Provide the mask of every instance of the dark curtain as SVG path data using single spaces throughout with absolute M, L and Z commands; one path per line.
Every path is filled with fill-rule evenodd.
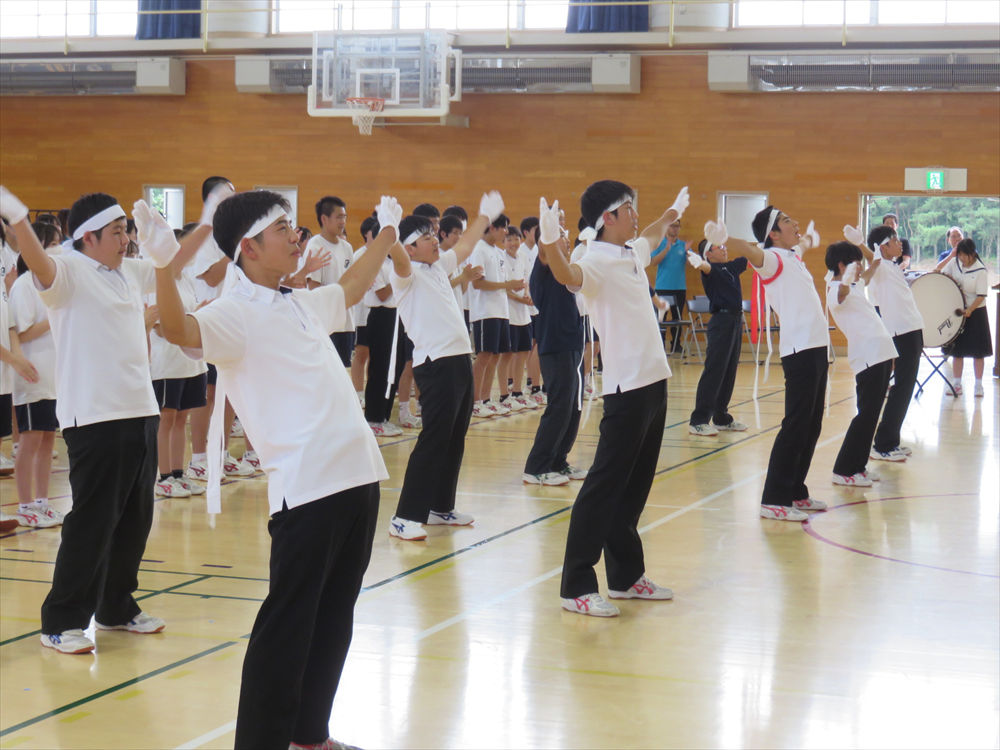
M 580 1 L 591 3 L 595 0 L 570 0 L 570 5 L 566 31 L 569 33 L 649 31 L 649 5 L 626 4 L 637 0 L 603 0 L 604 5 L 595 5 L 579 6 Z
M 142 15 L 142 11 L 154 11 L 201 10 L 201 0 L 139 0 L 138 8 L 140 12 L 136 37 L 138 39 L 168 39 L 199 38 L 201 34 L 201 13 L 189 13 Z

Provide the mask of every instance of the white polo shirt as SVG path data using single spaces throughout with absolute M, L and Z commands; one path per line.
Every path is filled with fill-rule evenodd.
M 775 310 L 780 320 L 779 354 L 783 357 L 812 348 L 827 347 L 829 340 L 827 319 L 824 312 L 811 275 L 799 254 L 792 250 L 775 247 L 763 249 L 764 262 L 762 267 L 753 266 L 765 283 L 764 289 L 768 304 Z
M 411 275 L 403 278 L 392 272 L 391 280 L 400 315 L 407 334 L 414 343 L 413 362 L 415 367 L 424 363 L 428 357 L 432 362 L 443 357 L 471 354 L 470 340 L 461 309 L 458 304 L 451 288 L 449 277 L 457 265 L 454 250 L 441 252 L 438 260 L 433 264 L 411 262 Z
M 620 246 L 600 241 L 590 241 L 588 251 L 577 263 L 583 273 L 583 283 L 578 291 L 585 297 L 593 325 L 600 337 L 603 368 L 603 394 L 607 395 L 641 388 L 671 376 L 649 291 L 645 268 L 649 264 L 650 250 L 648 242 L 640 237 L 630 246 Z
M 570 258 L 570 263 L 578 263 L 583 258 L 587 251 L 588 246 L 586 242 L 582 242 L 575 247 L 571 253 Z M 578 313 L 583 317 L 587 316 L 587 307 L 586 302 L 582 294 L 578 293 L 575 296 Z
M 519 246 L 518 253 L 519 258 L 523 258 L 524 268 L 525 273 L 524 277 L 526 294 L 527 293 L 530 277 L 533 272 L 535 263 L 537 262 L 538 252 L 538 246 L 530 247 L 523 243 Z M 530 308 L 530 315 L 534 316 L 538 314 L 538 310 L 533 304 Z
M 452 287 L 452 291 L 460 310 L 468 310 L 467 291 L 463 291 L 461 282 Z M 470 265 L 470 259 L 468 255 L 463 262 L 453 271 L 450 277 L 450 282 L 461 276 L 465 268 Z M 464 311 L 463 313 L 463 322 L 464 320 Z
M 836 324 L 848 339 L 848 359 L 852 372 L 856 375 L 876 364 L 896 358 L 898 354 L 892 339 L 872 305 L 865 295 L 863 284 L 851 284 L 849 293 L 841 304 L 837 298 L 842 285 L 841 281 L 830 281 L 827 287 L 827 304 Z
M 62 429 L 121 419 L 159 415 L 151 383 L 144 316 L 143 296 L 155 290 L 155 271 L 151 261 L 125 258 L 118 269 L 113 270 L 76 250 L 52 257 L 57 272 L 49 289 L 40 289 L 37 277 L 32 278 L 48 311 L 56 352 L 56 370 L 57 418 Z
M 169 342 L 159 334 L 155 327 L 149 334 L 150 350 L 150 366 L 151 376 L 154 381 L 164 379 L 184 379 L 200 375 L 208 370 L 204 360 L 190 358 L 184 354 L 180 347 Z M 175 282 L 185 311 L 192 312 L 198 307 L 197 296 L 194 280 L 185 270 Z M 147 304 L 156 305 L 156 294 L 147 296 Z
M 383 307 L 394 308 L 397 306 L 395 297 L 391 290 L 390 277 L 393 266 L 391 259 L 387 256 L 376 275 L 372 285 L 363 297 L 363 301 L 368 308 Z M 381 289 L 388 285 L 390 286 L 390 295 L 384 300 L 380 300 L 376 294 L 375 291 Z
M 350 308 L 351 316 L 356 330 L 366 325 L 367 321 L 369 308 L 365 301 L 367 294 L 361 300 Z M 368 248 L 364 245 L 352 253 L 351 266 L 355 263 Z
M 281 510 L 284 502 L 290 509 L 338 492 L 389 478 L 377 444 L 362 414 L 351 380 L 328 336 L 349 316 L 340 284 L 283 293 L 254 284 L 238 269 L 233 288 L 210 305 L 192 313 L 200 328 L 203 350 L 184 352 L 203 357 L 218 367 L 219 387 L 224 388 L 258 454 L 268 478 L 269 511 L 273 514 Z
M 522 290 L 514 293 L 520 295 L 529 295 L 527 273 L 528 257 L 519 252 L 514 258 L 505 252 L 505 271 L 507 280 L 521 280 L 526 283 Z M 530 324 L 532 307 L 523 303 L 508 298 L 509 318 L 511 326 L 525 326 Z
M 883 258 L 868 285 L 869 299 L 873 305 L 878 304 L 882 322 L 891 337 L 923 329 L 923 320 L 906 279 L 902 268 L 891 260 Z
M 16 265 L 17 254 L 7 245 L 3 244 L 0 248 L 0 346 L 10 350 L 9 329 L 11 323 L 10 318 L 8 293 L 5 281 L 7 275 Z M 16 375 L 12 367 L 4 362 L 0 362 L 0 395 L 12 393 L 14 379 Z
M 489 319 L 509 319 L 508 299 L 504 288 L 490 291 L 477 289 L 470 283 L 469 290 L 469 299 L 470 321 Z M 483 268 L 482 280 L 490 282 L 503 282 L 507 280 L 505 258 L 509 259 L 506 253 L 481 239 L 477 243 L 469 259 L 471 264 Z
M 353 260 L 354 255 L 352 246 L 345 240 L 341 239 L 336 243 L 331 243 L 318 233 L 312 236 L 308 242 L 300 262 L 304 264 L 306 257 L 309 253 L 316 254 L 323 251 L 328 251 L 331 255 L 330 263 L 322 268 L 308 275 L 307 279 L 324 286 L 338 282 Z M 353 316 L 349 315 L 342 329 L 335 330 L 334 332 L 350 332 L 356 330 Z
M 43 400 L 51 400 L 56 398 L 55 374 L 56 358 L 54 341 L 51 330 L 41 336 L 32 340 L 21 344 L 22 353 L 35 367 L 39 376 L 38 383 L 30 383 L 15 373 L 13 380 L 13 405 L 28 404 Z M 23 333 L 37 323 L 45 322 L 48 318 L 48 312 L 32 280 L 32 274 L 29 272 L 17 278 L 10 290 L 9 321 L 11 328 L 19 334 Z
M 966 306 L 971 305 L 977 296 L 986 296 L 988 292 L 988 272 L 982 261 L 978 260 L 968 268 L 963 267 L 956 257 L 954 258 L 941 269 L 944 274 L 955 280 L 960 286 Z

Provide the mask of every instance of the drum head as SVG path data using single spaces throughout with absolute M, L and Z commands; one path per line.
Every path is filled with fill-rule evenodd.
M 961 289 L 953 279 L 941 273 L 929 273 L 916 278 L 910 286 L 916 305 L 924 320 L 923 335 L 923 343 L 925 348 L 945 346 L 953 341 L 961 331 L 964 321 L 961 311 L 965 305 Z

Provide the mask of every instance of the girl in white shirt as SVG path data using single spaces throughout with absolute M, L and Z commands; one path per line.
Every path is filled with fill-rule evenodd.
M 864 293 L 864 288 L 878 269 L 882 259 L 877 259 L 860 275 L 859 269 L 864 260 L 860 248 L 849 242 L 838 242 L 828 247 L 825 260 L 828 269 L 827 298 L 828 308 L 835 322 L 848 339 L 848 360 L 856 381 L 857 412 L 846 433 L 834 465 L 832 481 L 837 485 L 870 487 L 873 478 L 866 470 L 877 423 L 884 402 L 893 360 L 897 353 L 891 337 Z
M 961 382 L 964 366 L 964 358 L 969 357 L 973 358 L 975 381 L 975 397 L 982 397 L 984 393 L 982 382 L 985 358 L 992 356 L 993 352 L 987 312 L 984 306 L 988 289 L 988 272 L 978 255 L 974 241 L 967 238 L 957 243 L 948 256 L 939 263 L 935 270 L 943 273 L 954 279 L 961 288 L 965 303 L 963 313 L 965 324 L 960 335 L 952 342 L 941 349 L 943 353 L 952 357 L 953 386 L 956 397 L 962 393 Z

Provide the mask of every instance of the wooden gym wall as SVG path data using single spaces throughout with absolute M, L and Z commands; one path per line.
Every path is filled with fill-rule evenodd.
M 561 199 L 570 225 L 576 226 L 579 193 L 594 179 L 611 178 L 628 182 L 640 192 L 640 223 L 651 221 L 671 203 L 679 187 L 689 184 L 692 200 L 681 237 L 698 242 L 703 221 L 715 216 L 717 191 L 769 191 L 772 202 L 804 224 L 814 218 L 825 243 L 839 239 L 842 225 L 858 220 L 858 194 L 902 192 L 904 166 L 968 167 L 968 194 L 1000 194 L 1000 97 L 996 94 L 823 93 L 721 94 L 707 90 L 707 59 L 702 53 L 643 57 L 640 95 L 467 95 L 452 111 L 470 117 L 470 128 L 401 127 L 377 129 L 371 137 L 361 137 L 348 119 L 309 118 L 303 96 L 239 94 L 235 89 L 232 60 L 189 60 L 186 96 L 0 98 L 0 179 L 32 207 L 56 208 L 69 205 L 80 194 L 97 190 L 113 193 L 126 207 L 141 196 L 142 184 L 185 184 L 187 219 L 200 215 L 200 181 L 211 173 L 228 176 L 241 190 L 260 184 L 299 186 L 299 222 L 315 228 L 312 204 L 323 194 L 339 194 L 349 205 L 349 241 L 359 245 L 357 226 L 382 193 L 397 195 L 405 209 L 425 200 L 442 207 L 458 202 L 474 213 L 483 189 L 501 189 L 513 221 L 537 213 L 538 195 Z M 819 287 L 824 271 L 821 252 L 806 257 Z M 702 290 L 689 268 L 689 286 Z

